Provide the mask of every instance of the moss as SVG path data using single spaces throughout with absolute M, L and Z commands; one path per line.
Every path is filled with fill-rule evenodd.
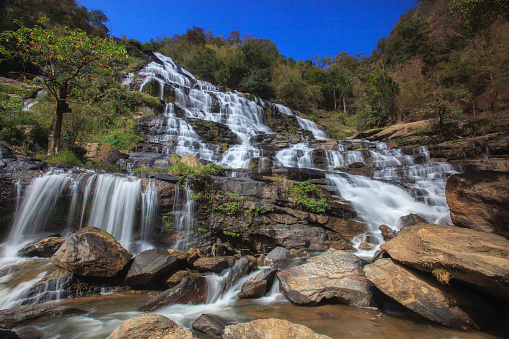
M 443 268 L 437 268 L 433 270 L 432 273 L 435 277 L 440 283 L 449 285 L 449 282 L 451 278 L 450 272 Z

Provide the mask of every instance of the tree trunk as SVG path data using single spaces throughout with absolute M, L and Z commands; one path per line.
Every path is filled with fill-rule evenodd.
M 65 88 L 60 88 L 59 93 L 59 97 L 57 100 L 57 105 L 49 131 L 48 136 L 48 149 L 47 153 L 50 155 L 58 153 L 59 148 L 60 144 L 61 132 L 63 117 L 63 113 L 72 112 L 66 100 L 67 92 Z

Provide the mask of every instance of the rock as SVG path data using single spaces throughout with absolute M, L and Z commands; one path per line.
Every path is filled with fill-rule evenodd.
M 406 227 L 394 239 L 381 245 L 380 249 L 389 254 L 391 258 L 401 263 L 413 266 L 421 270 L 431 272 L 435 269 L 446 269 L 452 278 L 479 286 L 489 292 L 502 296 L 509 297 L 509 240 L 491 233 L 479 232 L 473 230 L 451 226 L 424 224 Z
M 167 250 L 161 249 L 152 249 L 140 253 L 135 256 L 132 264 L 128 272 L 124 284 L 134 286 L 145 286 L 163 276 L 168 274 L 171 270 L 177 266 L 177 257 L 170 255 Z
M 51 262 L 56 265 L 78 275 L 100 277 L 112 277 L 119 273 L 129 262 L 133 255 L 122 247 L 110 234 L 103 230 L 96 227 L 86 227 L 70 235 L 64 243 L 59 249 L 51 258 Z
M 169 253 L 169 255 L 176 257 L 179 263 L 187 260 L 188 254 L 185 252 L 177 250 L 171 249 L 167 249 L 169 250 L 165 250 Z
M 37 305 L 26 305 L 18 306 L 8 309 L 0 310 L 0 328 L 4 328 L 9 329 L 32 321 L 44 319 L 60 317 L 68 315 L 87 313 L 84 311 L 73 307 L 65 306 L 59 306 L 44 304 Z
M 276 274 L 276 268 L 266 268 L 257 273 L 257 274 L 246 281 L 243 285 L 239 294 L 239 298 L 258 298 L 263 297 L 266 293 L 271 287 L 273 283 L 274 278 Z
M 482 314 L 487 314 L 483 306 L 483 301 L 474 302 L 466 299 L 451 287 L 439 283 L 433 276 L 402 265 L 390 259 L 379 259 L 374 263 L 364 267 L 364 271 L 367 277 L 378 289 L 404 306 L 428 319 L 448 327 L 466 330 L 474 329 L 478 330 L 482 328 L 483 318 Z M 470 315 L 476 309 L 482 313 L 474 317 Z
M 229 321 L 219 316 L 210 314 L 203 314 L 191 324 L 193 329 L 202 333 L 220 336 L 224 333 L 224 330 Z
M 207 301 L 208 287 L 207 279 L 204 277 L 186 277 L 176 286 L 167 290 L 156 297 L 150 300 L 138 309 L 138 311 L 148 312 L 153 311 L 174 303 L 186 304 L 190 303 L 195 304 L 205 303 Z
M 187 259 L 188 264 L 193 265 L 195 261 L 199 258 L 203 257 L 203 255 L 199 249 L 194 248 L 190 248 L 187 253 Z
M 11 149 L 6 146 L 2 144 L 0 144 L 0 159 L 16 159 L 16 157 Z
M 265 265 L 270 266 L 268 265 L 273 265 L 276 260 L 283 259 L 290 259 L 294 257 L 290 254 L 290 251 L 283 247 L 276 247 L 270 252 L 265 256 Z
M 354 169 L 361 168 L 362 168 L 367 165 L 363 162 L 353 162 L 355 163 L 351 163 L 346 166 L 349 168 L 356 168 Z
M 399 230 L 403 229 L 405 227 L 414 225 L 419 224 L 427 224 L 428 222 L 423 218 L 416 214 L 412 213 L 411 214 L 404 216 L 400 217 L 396 222 L 395 227 Z
M 224 286 L 223 287 L 223 292 L 225 292 L 229 290 L 238 280 L 239 279 L 249 273 L 249 262 L 247 258 L 243 257 L 238 260 L 236 260 L 235 264 L 234 264 L 229 273 Z
M 230 267 L 227 257 L 203 257 L 198 259 L 192 264 L 196 269 L 201 272 L 209 272 L 211 271 L 216 273 L 220 273 L 224 270 Z
M 60 247 L 65 241 L 65 239 L 58 237 L 49 237 L 47 238 L 28 245 L 21 249 L 17 253 L 18 255 L 24 257 L 51 257 Z
M 204 275 L 205 273 L 198 272 L 196 271 L 184 270 L 180 270 L 171 275 L 166 281 L 166 283 L 170 288 L 175 286 L 179 284 L 184 278 L 189 277 L 199 277 Z
M 360 243 L 358 248 L 362 250 L 369 250 L 375 247 L 375 245 L 367 242 L 362 242 Z
M 185 165 L 192 167 L 197 167 L 201 166 L 201 165 L 198 159 L 194 155 L 184 154 L 181 159 L 180 162 Z
M 354 255 L 348 252 L 339 250 L 329 250 L 323 254 L 309 259 L 305 264 L 283 271 L 278 272 L 277 275 L 281 283 L 283 292 L 292 303 L 299 304 L 307 304 L 314 305 L 325 299 L 332 299 L 338 302 L 359 307 L 367 307 L 372 305 L 372 297 L 369 290 L 370 284 L 365 277 L 362 268 L 362 261 Z
M 388 241 L 395 237 L 396 236 L 396 232 L 393 229 L 386 225 L 380 225 L 379 228 L 380 232 L 381 231 L 384 241 Z
M 15 332 L 10 330 L 4 329 L 0 329 L 0 338 L 7 339 L 21 339 L 21 337 Z
M 361 221 L 349 220 L 333 217 L 329 217 L 327 223 L 323 226 L 329 229 L 340 234 L 345 237 L 351 238 L 355 236 L 366 232 L 368 229 L 367 225 Z
M 449 206 L 452 220 L 454 225 L 462 227 L 469 228 L 479 231 L 493 233 L 509 238 L 509 173 L 489 171 L 474 172 L 452 175 L 447 179 L 446 192 L 447 203 Z
M 292 323 L 286 320 L 278 319 L 258 319 L 250 322 L 227 326 L 222 337 L 224 339 L 242 339 L 246 338 L 253 339 L 286 339 L 290 338 L 307 339 L 331 339 L 328 336 L 317 334 L 309 328 L 303 325 Z
M 156 314 L 144 314 L 130 319 L 126 321 L 120 326 L 115 329 L 106 339 L 147 339 L 145 338 L 180 339 L 195 338 L 190 331 L 178 327 L 176 323 L 170 319 L 164 316 Z

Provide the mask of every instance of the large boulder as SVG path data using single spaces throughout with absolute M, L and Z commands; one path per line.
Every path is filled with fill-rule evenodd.
M 267 268 L 262 270 L 252 277 L 246 281 L 243 285 L 239 294 L 239 298 L 258 298 L 263 297 L 266 293 L 271 287 L 276 273 L 276 268 Z
M 192 323 L 192 328 L 197 331 L 207 334 L 209 334 L 217 336 L 221 336 L 224 332 L 225 327 L 227 326 L 228 322 L 227 320 L 219 316 L 210 314 L 203 314 Z
M 283 271 L 278 272 L 277 275 L 281 283 L 283 292 L 290 301 L 296 304 L 316 304 L 323 300 L 331 299 L 338 302 L 359 307 L 365 307 L 372 306 L 372 296 L 370 290 L 370 284 L 365 277 L 362 268 L 362 261 L 351 253 L 339 250 L 329 250 L 323 254 L 309 259 L 305 264 Z
M 241 257 L 241 258 L 237 260 L 231 269 L 228 275 L 225 283 L 223 287 L 223 292 L 225 292 L 229 290 L 239 279 L 249 273 L 249 262 L 247 258 L 245 257 Z
M 489 171 L 480 171 L 453 175 L 448 178 L 446 186 L 446 193 L 447 203 L 449 206 L 452 220 L 454 225 L 473 229 L 477 231 L 495 233 L 503 236 L 509 239 L 509 173 Z
M 222 337 L 224 339 L 241 339 L 245 338 L 254 339 L 285 339 L 289 338 L 310 339 L 331 339 L 327 336 L 318 334 L 309 328 L 303 325 L 292 323 L 286 320 L 278 319 L 258 319 L 250 322 L 227 326 Z
M 150 300 L 138 309 L 139 311 L 148 312 L 153 311 L 174 303 L 185 304 L 199 304 L 207 302 L 208 290 L 208 285 L 206 277 L 191 277 L 193 278 L 186 277 L 176 286 L 167 290 L 156 297 Z
M 189 277 L 197 277 L 205 275 L 207 273 L 194 271 L 187 269 L 185 270 L 180 270 L 172 274 L 165 282 L 168 286 L 170 288 L 175 286 L 179 284 L 184 278 Z
M 395 226 L 396 229 L 400 230 L 408 226 L 410 226 L 418 224 L 424 224 L 428 223 L 425 219 L 418 215 L 418 214 L 411 213 L 409 214 L 401 217 L 396 221 Z
M 26 305 L 18 306 L 8 309 L 0 310 L 0 328 L 4 328 L 8 329 L 33 321 L 51 318 L 59 318 L 68 315 L 85 313 L 85 311 L 73 307 L 65 306 L 60 306 L 44 304 L 37 305 Z
M 289 259 L 293 258 L 293 256 L 288 249 L 279 246 L 275 248 L 265 256 L 265 265 L 273 265 L 275 261 L 283 259 Z
M 51 258 L 52 263 L 73 273 L 84 276 L 103 277 L 112 277 L 119 273 L 130 261 L 133 255 L 125 249 L 107 232 L 97 227 L 86 227 L 70 235 L 59 249 Z
M 169 254 L 168 250 L 160 249 L 152 249 L 140 253 L 136 255 L 125 279 L 125 284 L 133 286 L 142 286 L 147 285 L 151 282 L 168 274 L 171 270 L 177 266 L 178 258 Z
M 194 261 L 193 265 L 198 271 L 205 272 L 210 272 L 220 273 L 224 270 L 230 267 L 229 263 L 228 258 L 224 257 L 202 257 Z
M 431 272 L 438 268 L 448 271 L 451 277 L 472 284 L 480 286 L 488 291 L 502 296 L 509 297 L 509 241 L 503 237 L 490 233 L 479 232 L 469 229 L 450 226 L 428 224 L 405 227 L 396 238 L 381 245 L 381 250 L 389 254 L 391 258 L 401 263 L 413 266 L 420 270 Z
M 380 259 L 375 262 L 364 267 L 364 271 L 368 279 L 381 291 L 404 306 L 430 320 L 449 327 L 466 330 L 474 329 L 478 330 L 482 328 L 485 321 L 484 316 L 488 314 L 482 306 L 484 302 L 475 302 L 470 295 L 468 300 L 449 286 L 441 284 L 430 274 L 422 272 L 410 267 L 406 267 L 390 259 Z M 478 310 L 477 315 L 473 310 Z
M 61 246 L 65 241 L 65 239 L 58 237 L 54 237 L 52 236 L 30 244 L 24 247 L 17 252 L 18 255 L 24 257 L 51 257 Z
M 173 339 L 179 338 L 180 339 L 195 338 L 190 331 L 179 327 L 174 321 L 164 316 L 156 314 L 142 314 L 142 315 L 132 318 L 126 321 L 112 332 L 106 339 L 143 339 L 150 338 Z

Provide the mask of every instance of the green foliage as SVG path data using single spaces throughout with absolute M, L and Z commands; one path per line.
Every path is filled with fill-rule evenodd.
M 133 129 L 129 130 L 115 130 L 108 133 L 102 137 L 102 142 L 106 143 L 110 145 L 114 148 L 120 150 L 129 150 L 133 149 L 135 145 L 144 140 L 140 137 L 139 137 Z
M 399 91 L 399 85 L 379 67 L 375 67 L 372 71 L 363 77 L 364 83 L 362 87 L 362 92 L 365 96 L 365 102 L 361 109 L 360 115 L 366 117 L 363 119 L 369 127 L 384 127 L 387 123 L 395 121 L 397 113 L 397 105 L 396 96 Z
M 291 197 L 295 206 L 299 207 L 308 212 L 318 214 L 325 214 L 328 209 L 330 208 L 326 202 L 326 199 L 317 200 L 313 197 L 317 195 L 317 191 L 316 186 L 309 181 L 306 182 L 295 184 L 287 190 L 287 194 Z
M 239 210 L 242 203 L 242 196 L 237 193 L 225 192 L 221 198 L 221 203 L 216 206 L 216 209 L 221 212 L 230 215 L 236 215 Z
M 459 21 L 454 25 L 454 29 L 465 37 L 468 38 L 472 38 L 478 33 L 488 29 L 496 21 L 504 18 L 509 20 L 509 3 L 504 0 L 454 0 L 451 4 L 451 10 L 459 16 Z
M 82 160 L 74 153 L 71 151 L 65 150 L 67 151 L 61 151 L 57 154 L 52 155 L 47 157 L 42 157 L 42 160 L 49 163 L 54 163 L 65 164 L 75 166 L 82 166 L 83 164 Z
M 163 224 L 166 229 L 170 229 L 173 225 L 174 224 L 174 220 L 173 216 L 163 215 L 161 221 L 162 219 Z
M 303 207 L 304 210 L 311 213 L 320 214 L 325 214 L 330 208 L 327 203 L 325 198 L 318 200 L 313 199 L 299 200 L 299 202 Z
M 258 217 L 258 216 L 266 214 L 271 213 L 275 210 L 274 209 L 273 207 L 262 206 L 258 208 L 249 208 L 246 212 L 247 215 L 253 217 Z
M 437 117 L 439 122 L 439 127 L 442 129 L 444 126 L 444 119 L 456 116 L 461 113 L 461 109 L 457 108 L 454 104 L 455 101 L 465 103 L 469 102 L 470 97 L 470 93 L 464 90 L 460 89 L 455 90 L 451 89 L 445 89 L 436 93 L 433 101 L 429 103 L 428 107 L 423 110 L 423 115 L 434 118 Z
M 208 229 L 203 228 L 199 228 L 198 226 L 197 231 L 199 232 L 203 234 L 204 234 L 208 233 Z
M 240 234 L 236 232 L 226 231 L 227 230 L 223 231 L 223 234 L 230 237 L 238 237 L 236 238 L 240 237 Z
M 432 272 L 432 273 L 439 282 L 443 284 L 449 285 L 449 282 L 451 278 L 450 272 L 443 268 L 435 268 Z

